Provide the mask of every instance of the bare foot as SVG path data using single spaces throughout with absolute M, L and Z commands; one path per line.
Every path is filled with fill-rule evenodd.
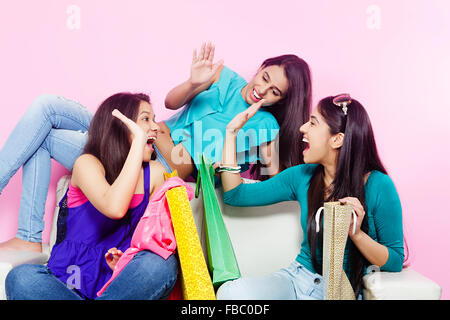
M 34 242 L 26 241 L 18 238 L 14 238 L 7 241 L 0 243 L 0 251 L 7 250 L 25 251 L 42 252 L 42 244 L 38 242 Z

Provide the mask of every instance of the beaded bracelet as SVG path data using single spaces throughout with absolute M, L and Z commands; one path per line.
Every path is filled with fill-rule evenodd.
M 219 166 L 217 171 L 220 172 L 238 173 L 240 173 L 241 166 L 231 167 L 233 166 Z

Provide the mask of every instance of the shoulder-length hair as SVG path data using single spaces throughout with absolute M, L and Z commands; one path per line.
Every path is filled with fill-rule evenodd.
M 322 230 L 316 234 L 314 216 L 318 208 L 322 207 L 324 202 L 337 200 L 349 196 L 358 198 L 365 209 L 365 174 L 375 170 L 388 174 L 379 157 L 369 116 L 364 108 L 357 100 L 353 99 L 347 110 L 346 116 L 341 107 L 336 106 L 333 102 L 333 97 L 326 97 L 319 102 L 318 110 L 330 128 L 330 134 L 344 133 L 344 139 L 338 157 L 335 177 L 329 189 L 328 195 L 325 199 L 324 170 L 322 165 L 317 166 L 311 178 L 308 193 L 308 223 L 307 234 L 311 252 L 313 264 L 316 272 L 322 273 L 322 267 L 317 260 L 317 246 L 323 242 Z M 367 261 L 357 248 L 351 242 L 350 253 L 351 273 L 350 280 L 356 295 L 358 295 L 365 266 Z M 363 219 L 361 229 L 368 234 L 367 214 Z
M 118 93 L 109 97 L 101 103 L 94 116 L 91 122 L 88 133 L 88 140 L 83 150 L 83 154 L 90 154 L 96 157 L 103 164 L 105 171 L 105 177 L 109 184 L 112 184 L 118 176 L 122 169 L 129 152 L 131 146 L 130 133 L 129 129 L 118 119 L 112 115 L 112 110 L 117 109 L 123 114 L 134 121 L 137 120 L 140 104 L 142 101 L 150 103 L 150 99 L 148 95 L 140 93 L 139 94 L 125 93 Z
M 302 135 L 298 128 L 308 120 L 311 111 L 312 95 L 311 73 L 309 66 L 304 60 L 293 54 L 288 54 L 266 59 L 261 66 L 263 68 L 274 65 L 283 67 L 286 76 L 288 81 L 288 89 L 285 97 L 275 104 L 264 109 L 272 114 L 277 121 L 280 127 L 278 139 L 279 161 L 279 165 L 281 171 L 287 168 L 303 163 L 302 150 L 303 152 L 302 139 Z M 261 175 L 262 164 L 259 162 L 252 167 L 251 173 L 254 178 L 265 180 L 268 176 Z

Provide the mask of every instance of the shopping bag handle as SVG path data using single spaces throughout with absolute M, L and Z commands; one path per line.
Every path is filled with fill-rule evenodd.
M 198 198 L 200 190 L 200 181 L 201 177 L 199 172 L 198 171 L 197 178 L 195 192 L 195 198 Z
M 357 215 L 354 209 L 352 209 L 353 225 L 352 230 L 352 234 L 353 236 L 356 232 L 357 219 Z
M 320 229 L 320 214 L 323 212 L 324 208 L 325 207 L 320 207 L 316 212 L 315 216 L 316 226 L 316 233 L 319 233 Z
M 198 198 L 200 190 L 200 186 L 201 186 L 200 182 L 201 178 L 200 170 L 198 170 L 197 174 L 197 178 L 195 192 L 195 198 Z M 200 154 L 197 154 L 199 166 L 203 161 L 203 160 Z
M 215 169 L 214 169 L 212 164 L 209 163 L 204 153 L 202 154 L 198 153 L 198 159 L 199 167 L 203 165 L 206 167 L 206 170 L 208 174 L 208 170 L 211 177 L 211 181 L 214 187 L 215 182 L 214 177 L 215 173 Z M 201 182 L 201 170 L 198 170 L 197 177 L 195 193 L 195 198 L 198 198 L 200 191 L 201 185 L 200 180 Z
M 316 228 L 316 232 L 317 234 L 320 230 L 320 214 L 323 212 L 324 208 L 325 207 L 320 207 L 316 212 L 315 216 Z M 353 236 L 356 232 L 357 217 L 356 213 L 354 209 L 352 209 L 353 225 L 352 232 Z

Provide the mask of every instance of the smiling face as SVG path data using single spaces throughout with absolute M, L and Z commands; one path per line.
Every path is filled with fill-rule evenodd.
M 242 89 L 241 94 L 245 101 L 250 105 L 259 101 L 265 99 L 263 106 L 269 106 L 275 104 L 286 96 L 289 87 L 289 83 L 282 66 L 274 65 L 266 67 L 261 67 L 253 79 Z
M 144 156 L 143 161 L 146 162 L 150 161 L 152 154 L 154 150 L 154 146 L 153 145 L 157 138 L 158 133 L 160 129 L 159 125 L 155 121 L 155 115 L 152 108 L 150 104 L 142 100 L 139 107 L 139 112 L 137 118 L 135 122 L 147 133 L 148 140 L 144 150 Z
M 320 114 L 318 106 L 313 111 L 308 122 L 304 124 L 300 127 L 300 131 L 303 135 L 303 141 L 306 145 L 303 154 L 304 163 L 316 163 L 324 165 L 335 164 L 339 150 L 342 145 L 344 137 L 344 133 L 340 133 L 332 135 L 330 131 L 330 128 L 321 114 Z

